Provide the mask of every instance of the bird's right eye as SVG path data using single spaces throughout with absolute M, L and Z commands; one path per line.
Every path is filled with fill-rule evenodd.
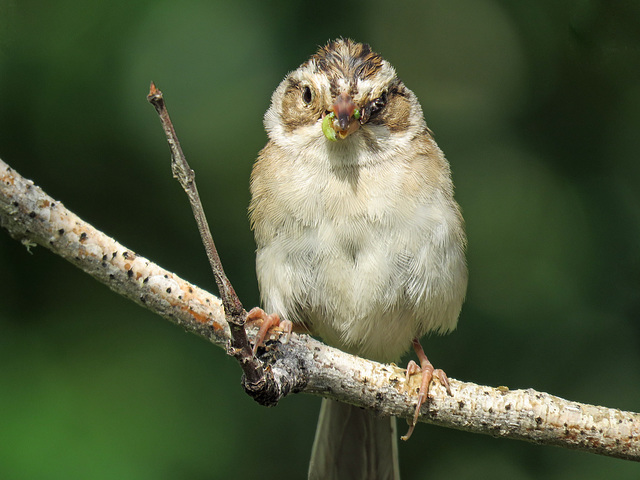
M 302 91 L 302 97 L 303 101 L 307 106 L 311 103 L 313 99 L 313 95 L 310 87 L 309 86 L 305 86 Z

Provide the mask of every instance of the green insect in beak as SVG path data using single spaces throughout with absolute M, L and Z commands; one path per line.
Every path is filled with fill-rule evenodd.
M 331 141 L 337 141 L 336 132 L 333 126 L 336 116 L 334 112 L 331 112 L 325 116 L 322 123 L 322 130 L 326 138 Z M 361 116 L 359 109 L 356 108 L 353 113 L 353 117 L 355 120 L 359 120 Z
M 331 141 L 337 141 L 336 137 L 336 133 L 332 125 L 335 118 L 335 113 L 331 112 L 324 117 L 322 124 L 322 130 L 326 138 Z

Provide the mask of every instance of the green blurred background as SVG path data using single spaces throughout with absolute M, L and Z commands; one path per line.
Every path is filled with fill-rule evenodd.
M 456 333 L 424 341 L 429 357 L 455 378 L 487 385 L 537 389 L 578 401 L 640 412 L 640 1 L 455 1 L 322 3 L 243 1 L 238 2 L 121 0 L 106 2 L 0 0 L 0 157 L 88 221 L 137 252 L 207 289 L 215 288 L 185 196 L 170 175 L 168 149 L 155 112 L 145 99 L 151 79 L 163 90 L 184 149 L 194 169 L 224 265 L 246 306 L 258 304 L 253 241 L 247 220 L 248 180 L 253 160 L 266 140 L 261 118 L 280 79 L 328 40 L 343 35 L 368 43 L 390 61 L 421 102 L 428 122 L 450 162 L 468 228 L 470 280 L 468 296 Z M 276 409 L 261 408 L 241 391 L 239 367 L 219 349 L 123 299 L 41 247 L 32 254 L 0 230 L 0 479 L 141 479 L 304 478 L 320 399 L 302 395 L 287 397 Z M 577 452 L 422 425 L 400 450 L 404 479 L 439 478 L 559 479 L 640 478 L 639 465 Z

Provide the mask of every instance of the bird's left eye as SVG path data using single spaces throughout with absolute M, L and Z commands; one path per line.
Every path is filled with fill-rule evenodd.
M 380 97 L 379 97 L 375 99 L 371 102 L 371 114 L 377 113 L 379 111 L 386 105 L 387 101 L 387 93 L 383 92 Z
M 310 104 L 313 98 L 313 95 L 310 87 L 309 86 L 305 86 L 302 91 L 302 98 L 304 103 L 308 105 Z

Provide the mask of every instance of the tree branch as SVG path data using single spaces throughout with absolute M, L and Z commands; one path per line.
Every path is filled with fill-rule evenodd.
M 116 292 L 221 347 L 229 349 L 230 331 L 219 299 L 133 252 L 79 218 L 0 160 L 0 223 L 13 237 L 26 245 L 39 244 L 66 259 Z M 493 388 L 449 379 L 454 397 L 449 397 L 441 386 L 430 388 L 430 401 L 422 409 L 420 421 L 478 433 L 576 449 L 619 458 L 640 461 L 640 414 L 573 402 L 529 389 L 512 391 L 505 387 Z M 288 344 L 269 341 L 262 359 L 268 363 L 281 397 L 300 392 L 324 396 L 374 410 L 380 414 L 408 418 L 412 417 L 418 381 L 405 381 L 404 370 L 392 365 L 385 365 L 350 355 L 325 345 L 308 336 L 292 334 Z

